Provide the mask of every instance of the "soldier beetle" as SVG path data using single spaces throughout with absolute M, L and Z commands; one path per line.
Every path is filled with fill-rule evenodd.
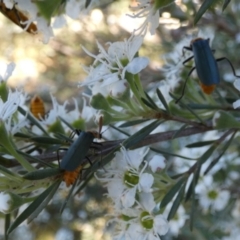
M 220 83 L 220 79 L 219 70 L 217 64 L 218 61 L 227 60 L 230 65 L 232 70 L 235 77 L 240 77 L 236 75 L 234 68 L 231 62 L 225 57 L 219 58 L 220 59 L 215 59 L 213 53 L 214 50 L 211 49 L 209 45 L 209 39 L 197 38 L 192 40 L 189 47 L 186 46 L 182 48 L 185 49 L 193 52 L 193 56 L 190 57 L 183 62 L 183 65 L 192 59 L 194 59 L 195 65 L 189 72 L 186 79 L 183 87 L 182 94 L 179 99 L 176 100 L 176 103 L 178 103 L 184 95 L 184 93 L 187 81 L 192 72 L 196 69 L 198 77 L 199 77 L 201 87 L 204 93 L 209 94 L 211 94 L 214 90 L 216 86 L 216 85 Z
M 74 183 L 83 167 L 86 164 L 85 157 L 86 159 L 90 148 L 93 147 L 92 145 L 95 138 L 101 138 L 101 134 L 100 134 L 102 126 L 102 117 L 100 117 L 99 124 L 99 132 L 91 132 L 77 131 L 78 135 L 78 136 L 77 140 L 73 142 L 67 151 L 60 163 L 60 169 L 64 170 L 63 178 L 66 183 L 67 187 L 68 186 Z

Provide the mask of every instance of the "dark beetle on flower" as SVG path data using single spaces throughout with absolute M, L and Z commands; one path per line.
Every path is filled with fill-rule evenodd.
M 234 75 L 236 77 L 240 77 L 236 75 L 235 71 L 232 64 L 231 63 L 226 57 L 224 57 L 217 59 L 214 58 L 213 51 L 210 47 L 209 44 L 209 39 L 197 38 L 192 40 L 189 47 L 185 46 L 183 50 L 185 49 L 193 52 L 193 56 L 190 57 L 183 62 L 184 65 L 193 58 L 195 63 L 195 65 L 189 72 L 182 91 L 182 96 L 181 94 L 180 98 L 175 102 L 178 103 L 184 95 L 184 91 L 186 86 L 187 80 L 191 73 L 196 69 L 198 77 L 199 77 L 201 87 L 204 93 L 209 94 L 211 94 L 214 90 L 216 85 L 220 83 L 220 79 L 218 66 L 217 65 L 217 61 L 226 60 L 227 60 L 231 67 Z

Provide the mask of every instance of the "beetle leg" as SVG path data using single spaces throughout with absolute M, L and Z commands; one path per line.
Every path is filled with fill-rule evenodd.
M 182 91 L 182 93 L 180 97 L 175 101 L 176 104 L 181 100 L 184 95 L 187 82 L 187 81 L 189 78 L 189 77 L 193 71 L 194 71 L 196 67 L 193 67 L 189 72 L 185 81 L 184 84 Z
M 188 66 L 184 64 L 188 62 L 192 59 L 193 59 L 194 56 L 192 56 L 188 58 L 184 61 L 183 62 L 182 64 L 187 67 L 191 67 L 193 66 Z
M 185 54 L 184 49 L 185 49 L 189 51 L 192 51 L 192 47 L 190 47 L 184 46 L 182 49 L 182 56 L 184 56 L 184 52 Z
M 224 60 L 226 60 L 229 64 L 232 70 L 234 76 L 240 78 L 240 76 L 236 75 L 235 69 L 234 68 L 231 62 L 228 58 L 224 57 L 220 58 L 215 60 L 218 62 Z

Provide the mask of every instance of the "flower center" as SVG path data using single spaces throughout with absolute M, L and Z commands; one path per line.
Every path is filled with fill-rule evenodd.
M 124 183 L 130 188 L 132 188 L 139 183 L 139 176 L 134 173 L 130 170 L 129 170 L 125 172 L 124 177 Z
M 154 222 L 152 218 L 151 217 L 148 212 L 144 211 L 145 212 L 142 212 L 140 217 L 142 226 L 146 229 L 151 229 L 153 228 L 153 224 Z
M 208 192 L 208 197 L 211 199 L 216 199 L 218 195 L 218 193 L 216 191 L 212 190 Z

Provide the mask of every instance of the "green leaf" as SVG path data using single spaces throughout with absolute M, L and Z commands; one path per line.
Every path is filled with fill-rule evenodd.
M 130 121 L 124 123 L 118 126 L 123 128 L 125 127 L 128 127 L 143 123 L 150 120 L 151 119 L 140 119 L 136 120 Z
M 13 171 L 8 170 L 8 168 L 3 167 L 5 166 L 0 165 L 0 173 L 1 173 L 6 176 L 10 178 L 11 179 L 15 177 L 19 177 L 14 173 L 13 172 Z
M 170 152 L 167 152 L 163 150 L 158 148 L 158 149 L 150 147 L 151 150 L 155 152 L 159 153 L 163 155 L 167 155 L 177 157 L 188 160 L 196 160 L 195 158 L 189 157 L 184 156 Z
M 154 6 L 157 11 L 159 9 L 165 7 L 175 2 L 175 0 L 155 0 L 154 2 Z
M 57 183 L 49 194 L 38 206 L 35 210 L 29 217 L 27 223 L 29 224 L 32 220 L 38 216 L 41 211 L 45 208 L 52 199 L 59 186 L 61 182 L 60 180 L 58 183 L 57 181 L 58 185 Z
M 170 112 L 167 102 L 166 102 L 164 97 L 161 92 L 160 89 L 158 89 L 156 90 L 159 100 L 161 101 L 167 112 L 167 113 L 171 113 Z
M 167 217 L 168 220 L 172 219 L 175 215 L 179 207 L 184 196 L 185 188 L 185 183 L 181 188 L 175 200 L 174 201 L 170 211 L 168 215 L 168 219 Z
M 31 137 L 31 141 L 32 140 L 37 143 L 44 144 L 63 144 L 63 141 L 55 138 L 49 137 L 44 137 L 38 136 L 40 137 Z
M 109 126 L 119 132 L 127 136 L 130 136 L 130 134 L 113 125 L 111 123 Z
M 110 114 L 112 110 L 110 105 L 109 104 L 107 100 L 102 94 L 99 93 L 91 97 L 90 105 L 94 108 L 100 110 L 105 110 L 106 112 L 110 112 Z
M 40 15 L 41 15 L 48 21 L 50 21 L 51 17 L 52 17 L 59 12 L 60 6 L 67 0 L 41 0 L 39 1 L 35 1 L 36 6 L 37 5 Z
M 237 120 L 236 120 L 234 116 L 227 112 L 223 111 L 219 111 L 215 113 L 213 120 L 213 124 L 216 129 L 240 128 L 240 122 Z
M 156 110 L 156 108 L 154 108 L 154 106 L 147 100 L 143 98 L 141 98 L 142 102 L 148 107 L 154 110 Z
M 158 106 L 157 106 L 150 96 L 149 96 L 147 92 L 145 92 L 145 97 L 146 95 L 147 99 L 152 106 L 153 109 L 158 110 L 159 110 Z
M 193 178 L 189 186 L 185 196 L 185 202 L 187 202 L 190 198 L 192 194 L 193 190 L 194 180 Z
M 5 223 L 4 230 L 5 240 L 8 240 L 8 236 L 7 231 L 10 226 L 11 222 L 11 214 L 5 214 Z
M 206 141 L 198 142 L 186 145 L 185 147 L 190 148 L 202 147 L 205 146 L 213 144 L 215 141 L 213 140 L 208 140 L 210 141 Z
M 229 147 L 230 147 L 232 142 L 234 139 L 235 135 L 237 132 L 236 130 L 232 135 L 231 137 L 226 143 L 223 147 L 223 149 L 221 153 L 222 154 L 218 154 L 220 155 L 212 161 L 207 168 L 204 173 L 204 175 L 208 173 L 211 170 L 224 154 Z
M 201 165 L 206 162 L 216 149 L 218 146 L 219 145 L 215 144 L 213 145 L 199 158 L 198 163 L 200 165 Z
M 150 134 L 153 130 L 159 126 L 161 122 L 158 120 L 156 120 L 151 123 L 143 128 L 139 131 L 133 135 L 131 136 L 123 142 L 123 144 L 126 148 L 130 148 L 131 147 L 143 139 Z
M 230 2 L 232 0 L 224 0 L 223 6 L 222 7 L 222 11 L 224 11 Z
M 7 232 L 7 234 L 9 234 L 16 228 L 32 214 L 34 213 L 34 212 L 38 207 L 47 197 L 54 189 L 59 186 L 60 182 L 61 181 L 56 181 L 48 188 L 37 197 L 22 213 L 18 216 L 10 227 Z
M 194 196 L 195 194 L 195 187 L 198 181 L 200 172 L 201 166 L 197 166 L 197 169 L 195 170 L 191 184 L 190 184 L 185 197 L 185 202 L 187 202 L 193 194 Z
M 194 25 L 198 24 L 197 23 L 205 12 L 209 9 L 212 4 L 215 3 L 216 0 L 205 0 L 196 14 L 194 20 Z
M 162 200 L 160 206 L 160 208 L 164 208 L 173 198 L 179 190 L 186 180 L 188 178 L 184 177 L 180 179 L 167 193 Z
M 52 167 L 53 165 L 47 162 L 44 162 L 46 161 L 40 159 L 28 154 L 18 150 L 17 152 L 27 158 L 28 161 L 31 160 L 31 162 L 38 163 L 40 163 L 45 166 Z M 57 159 L 57 155 L 56 157 L 53 159 Z
M 195 192 L 194 190 L 192 197 L 191 207 L 190 218 L 189 223 L 190 221 L 190 229 L 192 232 L 193 228 L 194 221 L 195 209 L 196 202 L 195 197 Z
M 47 169 L 43 169 L 27 173 L 28 174 L 23 175 L 24 180 L 25 179 L 32 180 L 39 180 L 55 176 L 61 173 L 61 169 L 55 168 L 49 168 Z

